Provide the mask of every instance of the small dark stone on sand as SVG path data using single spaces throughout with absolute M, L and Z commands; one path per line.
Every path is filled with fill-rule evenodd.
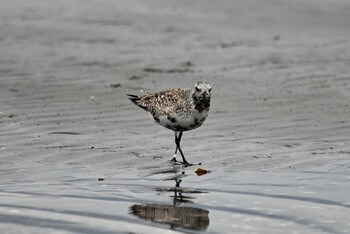
M 133 75 L 128 79 L 131 80 L 138 80 L 142 78 L 141 76 Z
M 279 41 L 280 40 L 280 36 L 279 35 L 275 35 L 273 38 L 274 41 Z
M 119 83 L 115 83 L 117 84 L 110 84 L 111 89 L 112 88 L 116 88 L 121 87 L 121 84 Z
M 9 91 L 12 92 L 19 92 L 19 89 L 11 86 L 9 86 Z
M 188 67 L 193 66 L 195 65 L 190 61 L 185 61 L 187 62 L 184 62 L 180 65 Z

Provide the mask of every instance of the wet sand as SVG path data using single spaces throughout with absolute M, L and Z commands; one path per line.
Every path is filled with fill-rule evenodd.
M 297 1 L 257 0 L 241 1 L 152 1 L 80 0 L 69 1 L 25 0 L 1 1 L 0 16 L 0 172 L 0 230 L 4 233 L 171 233 L 175 232 L 196 233 L 348 233 L 350 229 L 348 218 L 349 209 L 350 151 L 350 58 L 349 3 L 344 0 L 330 1 L 303 0 Z M 125 94 L 136 93 L 140 90 L 155 91 L 176 87 L 190 87 L 199 80 L 206 80 L 213 85 L 211 110 L 208 118 L 202 127 L 184 134 L 182 146 L 189 161 L 201 163 L 213 172 L 197 177 L 193 171 L 198 167 L 173 169 L 169 163 L 174 151 L 173 133 L 153 123 L 146 113 L 130 103 Z

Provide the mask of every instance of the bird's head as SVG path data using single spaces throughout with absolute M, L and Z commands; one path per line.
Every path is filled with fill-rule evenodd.
M 197 100 L 210 100 L 211 94 L 211 90 L 212 88 L 210 84 L 206 82 L 205 82 L 200 81 L 196 83 L 192 93 L 192 97 Z

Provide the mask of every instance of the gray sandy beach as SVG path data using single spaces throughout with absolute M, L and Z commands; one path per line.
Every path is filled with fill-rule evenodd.
M 1 234 L 48 233 L 304 233 L 350 233 L 350 107 L 350 2 L 346 0 L 250 0 L 246 1 L 228 0 L 127 1 L 123 0 L 30 0 L 0 0 L 0 228 Z M 171 88 L 191 88 L 198 80 L 205 80 L 213 85 L 210 113 L 205 123 L 198 129 L 184 133 L 182 148 L 188 160 L 203 165 L 184 168 L 169 164 L 175 149 L 173 132 L 154 123 L 148 114 L 131 103 L 126 94 L 138 94 L 140 89 L 150 92 L 155 92 Z M 199 176 L 193 172 L 198 168 L 208 169 L 212 172 Z

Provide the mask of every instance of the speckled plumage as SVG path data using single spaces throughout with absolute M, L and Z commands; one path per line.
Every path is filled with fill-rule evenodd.
M 210 105 L 210 91 L 207 90 L 211 89 L 209 84 L 200 82 L 195 85 L 202 84 L 207 86 L 204 94 L 195 95 L 203 90 L 197 91 L 196 88 L 192 89 L 172 89 L 155 93 L 147 93 L 141 96 L 130 95 L 130 100 L 134 102 L 136 105 L 150 113 L 153 117 L 156 123 L 174 131 L 186 131 L 194 129 L 202 125 L 206 118 L 207 117 Z
M 138 106 L 151 114 L 156 123 L 169 129 L 175 131 L 175 140 L 177 147 L 175 154 L 175 156 L 178 148 L 184 159 L 180 146 L 180 142 L 183 131 L 188 131 L 200 127 L 204 122 L 208 115 L 210 106 L 211 90 L 211 85 L 206 82 L 197 82 L 193 89 L 171 89 L 155 93 L 144 92 L 144 95 L 138 96 L 128 94 L 130 100 Z M 188 164 L 185 158 L 183 163 Z M 180 136 L 176 136 L 178 132 Z

